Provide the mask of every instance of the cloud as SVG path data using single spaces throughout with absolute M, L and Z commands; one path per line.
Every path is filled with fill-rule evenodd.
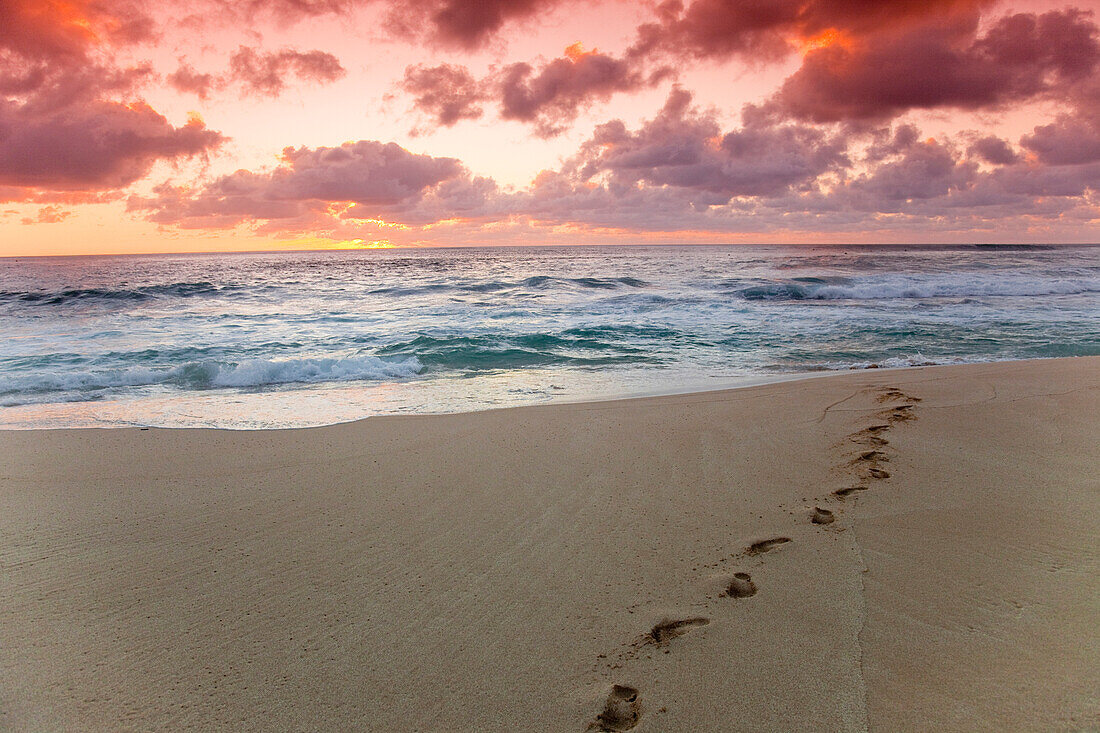
M 73 212 L 68 210 L 64 210 L 55 205 L 45 206 L 40 208 L 35 217 L 24 217 L 20 220 L 23 225 L 45 224 L 59 223 L 70 217 Z
M 449 64 L 442 64 L 434 67 L 419 65 L 407 67 L 400 87 L 414 97 L 413 105 L 415 109 L 432 117 L 438 125 L 449 127 L 464 119 L 477 119 L 484 113 L 480 103 L 489 98 L 484 84 L 474 78 L 466 67 Z
M 1019 161 L 1019 155 L 1011 147 L 1008 142 L 996 136 L 991 135 L 980 138 L 971 145 L 969 151 L 971 155 L 993 165 L 1010 165 Z
M 598 176 L 606 176 L 609 187 L 621 189 L 633 188 L 640 184 L 675 187 L 703 196 L 700 201 L 726 203 L 731 197 L 773 194 L 809 182 L 826 172 L 847 165 L 844 143 L 813 127 L 795 124 L 776 123 L 751 106 L 746 108 L 744 126 L 724 134 L 715 118 L 691 109 L 691 94 L 680 88 L 672 92 L 660 113 L 635 132 L 629 132 L 620 120 L 602 124 L 569 165 L 579 181 L 586 182 Z
M 495 103 L 501 118 L 531 123 L 539 136 L 557 135 L 587 105 L 651 86 L 675 74 L 669 59 L 738 57 L 753 63 L 774 61 L 799 50 L 804 54 L 801 66 L 786 80 L 767 108 L 774 115 L 822 123 L 886 121 L 911 109 L 989 109 L 1050 95 L 1065 95 L 1077 82 L 1095 73 L 1100 57 L 1097 29 L 1090 14 L 1076 9 L 1006 15 L 983 25 L 982 15 L 992 0 L 878 0 L 756 0 L 734 3 L 724 0 L 698 0 L 687 5 L 671 0 L 656 7 L 656 20 L 639 26 L 635 43 L 619 56 L 570 46 L 565 55 L 540 64 L 512 62 L 475 79 L 465 67 L 451 64 L 409 67 L 401 86 L 414 97 L 413 107 L 444 127 L 483 115 L 486 103 Z M 423 2 L 416 5 L 423 11 L 438 4 Z
M 144 176 L 156 160 L 172 160 L 206 153 L 218 147 L 225 140 L 219 133 L 206 129 L 201 121 L 193 119 L 181 127 L 174 127 L 161 115 L 144 103 L 127 104 L 97 100 L 43 113 L 30 106 L 0 100 L 0 185 L 67 190 L 92 190 L 124 187 Z
M 529 189 L 513 193 L 502 191 L 491 179 L 472 176 L 456 159 L 416 155 L 392 143 L 361 141 L 336 148 L 288 149 L 277 169 L 261 173 L 242 171 L 219 178 L 196 190 L 164 186 L 153 199 L 133 197 L 129 206 L 159 223 L 187 227 L 230 227 L 245 223 L 270 231 L 330 231 L 335 227 L 376 226 L 377 219 L 419 228 L 457 219 L 490 227 L 524 218 L 551 224 L 574 223 L 659 230 L 682 228 L 683 222 L 707 222 L 709 226 L 728 227 L 721 210 L 733 200 L 780 196 L 812 186 L 817 178 L 850 165 L 843 141 L 807 125 L 775 122 L 754 108 L 746 108 L 742 127 L 724 133 L 715 118 L 692 108 L 690 93 L 675 89 L 661 113 L 632 132 L 620 120 L 603 124 L 560 171 L 543 172 Z
M 798 2 L 751 0 L 733 3 L 722 0 L 697 0 L 686 7 L 677 0 L 671 0 L 658 6 L 658 20 L 638 27 L 638 38 L 631 52 L 637 55 L 660 53 L 698 58 L 743 56 L 751 53 L 757 59 L 775 60 L 792 50 L 788 38 L 798 18 Z
M 372 18 L 371 23 L 380 23 L 380 29 L 397 38 L 416 41 L 453 51 L 478 51 L 494 41 L 509 25 L 533 19 L 550 12 L 557 7 L 577 0 L 188 0 L 160 0 L 167 3 L 173 2 L 190 11 L 187 20 L 194 25 L 210 24 L 253 27 L 270 22 L 285 27 L 333 15 L 357 22 L 356 13 L 364 9 L 378 9 L 380 18 Z M 105 4 L 132 2 L 136 0 L 80 0 Z M 20 0 L 29 3 L 35 0 Z
M 595 50 L 585 52 L 579 43 L 566 49 L 565 56 L 550 61 L 537 70 L 527 63 L 515 63 L 504 68 L 499 78 L 500 112 L 502 118 L 535 123 L 538 133 L 547 137 L 561 132 L 565 123 L 575 119 L 580 108 L 596 101 L 607 101 L 614 93 L 631 91 L 651 85 L 663 77 L 664 71 L 649 75 L 644 74 L 625 59 L 618 59 Z
M 335 15 L 344 14 L 358 6 L 365 4 L 363 0 L 216 0 L 215 4 L 221 6 L 227 13 L 242 13 L 246 17 L 253 19 L 260 15 L 269 15 L 283 23 L 293 23 L 325 15 Z
M 228 69 L 224 73 L 200 72 L 181 57 L 175 71 L 164 78 L 177 91 L 194 94 L 203 101 L 213 92 L 237 83 L 245 93 L 257 96 L 278 97 L 286 88 L 290 77 L 314 83 L 330 83 L 346 76 L 346 71 L 334 55 L 317 50 L 305 52 L 287 48 L 272 52 L 266 52 L 256 48 L 241 46 L 230 56 Z
M 272 174 L 269 191 L 277 197 L 284 198 L 347 201 L 367 205 L 394 205 L 420 196 L 425 189 L 460 175 L 465 171 L 457 159 L 411 153 L 395 143 L 384 144 L 374 141 L 361 141 L 334 148 L 297 148 L 284 151 L 283 166 Z
M 524 62 L 510 64 L 476 80 L 466 67 L 446 64 L 433 67 L 409 66 L 399 87 L 413 96 L 413 108 L 430 116 L 435 124 L 449 127 L 463 119 L 478 119 L 483 113 L 482 102 L 496 102 L 500 119 L 532 123 L 540 136 L 549 137 L 560 133 L 578 114 L 580 110 L 596 102 L 606 101 L 615 94 L 655 85 L 671 74 L 665 66 L 647 74 L 625 59 L 612 57 L 596 50 L 587 51 L 578 43 L 567 48 L 564 55 L 536 67 Z
M 630 231 L 711 233 L 856 231 L 860 233 L 1003 230 L 1016 225 L 1020 231 L 1097 218 L 1090 202 L 1100 187 L 1100 161 L 1050 166 L 1021 156 L 1004 140 L 988 136 L 966 145 L 957 140 L 925 138 L 913 124 L 871 131 L 830 132 L 816 125 L 779 120 L 760 107 L 745 107 L 742 126 L 725 132 L 714 118 L 691 108 L 689 94 L 675 90 L 659 115 L 632 131 L 617 120 L 603 125 L 559 171 L 543 171 L 515 209 L 545 227 L 567 225 Z M 996 163 L 992 169 L 982 169 L 978 160 Z
M 239 171 L 198 187 L 160 186 L 152 198 L 131 197 L 128 208 L 168 227 L 231 228 L 244 224 L 258 233 L 280 236 L 315 236 L 343 239 L 380 237 L 405 243 L 510 241 L 509 237 L 547 241 L 566 229 L 574 235 L 664 233 L 690 239 L 749 233 L 910 233 L 1032 230 L 1036 227 L 1076 226 L 1097 216 L 1092 204 L 1100 182 L 1100 162 L 1049 166 L 1026 156 L 1006 157 L 1007 142 L 964 135 L 958 140 L 925 138 L 913 124 L 868 132 L 829 132 L 805 123 L 781 122 L 752 105 L 744 109 L 742 125 L 726 131 L 711 114 L 694 109 L 689 93 L 675 89 L 660 114 L 632 130 L 618 120 L 603 124 L 560 169 L 542 171 L 526 189 L 505 192 L 492 179 L 474 176 L 456 159 L 417 155 L 392 143 L 362 141 L 333 148 L 287 149 L 279 166 L 266 172 Z M 1004 160 L 990 168 L 979 163 L 985 154 Z
M 1007 229 L 1015 224 L 1030 228 L 1040 221 L 1056 223 L 1090 208 L 1089 198 L 1100 182 L 1100 164 L 1045 166 L 1016 153 L 1007 142 L 994 137 L 982 138 L 966 146 L 952 140 L 922 139 L 913 125 L 900 125 L 888 139 L 871 146 L 860 170 L 831 185 L 796 197 L 779 198 L 765 203 L 772 211 L 794 214 L 803 213 L 824 226 L 841 217 L 874 229 L 886 222 L 917 229 L 956 226 L 962 231 L 974 227 Z M 982 170 L 977 160 L 995 163 L 994 168 Z
M 24 77 L 12 85 L 5 84 L 5 80 L 11 83 L 13 75 L 4 75 L 4 67 L 0 63 L 0 90 L 10 96 L 22 99 L 20 103 L 28 113 L 40 114 L 86 103 L 90 101 L 107 97 L 129 97 L 135 95 L 138 89 L 155 77 L 152 67 L 148 63 L 124 69 L 90 62 L 70 67 L 53 67 L 40 74 Z
M 1089 14 L 1070 9 L 1040 14 L 1020 13 L 999 18 L 983 35 L 978 35 L 978 18 L 963 16 L 950 23 L 940 19 L 846 42 L 840 41 L 808 51 L 800 68 L 785 81 L 772 103 L 779 113 L 818 122 L 887 119 L 912 109 L 957 108 L 962 109 L 994 108 L 1069 89 L 1075 82 L 1094 73 L 1100 57 L 1097 29 Z
M 975 16 L 978 10 L 992 4 L 995 0 L 745 0 L 739 3 L 728 0 L 696 0 L 685 6 L 680 0 L 667 0 L 657 7 L 656 20 L 639 26 L 632 54 L 639 55 L 665 54 L 676 57 L 725 59 L 739 57 L 755 63 L 777 60 L 797 50 L 808 42 L 821 42 L 820 36 L 860 37 L 879 34 L 926 19 L 942 20 L 957 15 Z
M 475 51 L 487 44 L 509 23 L 533 18 L 562 4 L 566 0 L 245 0 L 239 3 L 228 0 L 213 0 L 212 4 L 219 9 L 221 16 L 241 20 L 253 20 L 267 15 L 284 24 L 291 24 L 326 15 L 347 15 L 360 8 L 380 5 L 384 8 L 386 29 L 398 37 L 425 40 L 435 45 L 458 50 Z
M 389 26 L 392 31 L 408 37 L 426 37 L 432 42 L 448 47 L 471 51 L 483 46 L 509 22 L 530 18 L 547 11 L 560 4 L 563 0 L 399 0 L 389 3 Z
M 91 49 L 101 45 L 118 46 L 149 40 L 153 37 L 153 21 L 144 11 L 140 3 L 123 0 L 100 1 L 94 0 L 5 0 L 0 5 L 0 47 L 28 61 L 75 62 L 84 60 Z
M 201 99 L 206 99 L 210 92 L 220 86 L 223 80 L 211 73 L 202 73 L 195 70 L 192 66 L 181 59 L 176 71 L 166 77 L 167 82 L 178 91 L 195 94 Z
M 847 183 L 833 195 L 837 198 L 846 199 L 846 203 L 858 209 L 877 212 L 895 212 L 903 209 L 905 204 L 945 197 L 969 187 L 977 174 L 976 165 L 960 156 L 951 146 L 933 139 L 911 142 L 894 160 L 881 161 L 867 173 Z
M 145 211 L 152 221 L 184 227 L 229 227 L 241 224 L 286 219 L 292 227 L 341 214 L 356 206 L 351 215 L 356 218 L 422 219 L 416 208 L 432 197 L 458 201 L 471 193 L 466 188 L 475 183 L 457 159 L 412 153 L 396 144 L 365 140 L 334 147 L 285 149 L 279 166 L 267 172 L 240 171 L 218 178 L 195 191 L 162 185 L 154 198 L 130 197 L 130 210 Z
M 149 62 L 122 68 L 111 59 L 117 50 L 154 39 L 154 23 L 141 4 L 122 0 L 7 0 L 0 4 L 0 92 L 6 96 L 0 100 L 0 195 L 9 200 L 30 201 L 101 200 L 101 193 L 125 187 L 147 174 L 157 160 L 173 161 L 210 152 L 225 140 L 221 134 L 208 129 L 197 118 L 178 128 L 136 96 L 139 89 L 156 77 Z
M 292 75 L 304 80 L 318 82 L 331 82 L 346 76 L 346 71 L 334 55 L 318 50 L 303 52 L 292 49 L 285 49 L 275 52 L 264 52 L 242 45 L 230 58 L 229 78 L 243 85 L 249 93 L 266 96 L 277 96 L 284 88 L 287 76 Z
M 109 57 L 112 51 L 127 45 L 150 40 L 153 36 L 152 20 L 135 4 L 121 0 L 74 0 L 63 2 L 56 0 L 4 0 L 0 5 L 0 94 L 17 97 L 37 107 L 60 107 L 73 102 L 108 93 L 126 93 L 153 76 L 149 63 L 140 63 L 130 68 L 119 68 Z
M 1049 165 L 1076 165 L 1100 161 L 1100 129 L 1096 120 L 1068 114 L 1061 116 L 1053 123 L 1036 127 L 1032 133 L 1023 137 L 1020 143 L 1027 149 L 1035 154 L 1040 162 Z

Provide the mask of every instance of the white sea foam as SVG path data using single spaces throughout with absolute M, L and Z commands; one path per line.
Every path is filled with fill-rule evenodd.
M 943 356 L 935 357 L 927 357 L 920 354 L 914 354 L 905 356 L 891 357 L 874 361 L 860 361 L 854 362 L 832 361 L 821 364 L 817 367 L 824 370 L 846 370 L 884 368 L 896 368 L 978 363 L 992 361 L 986 357 Z
M 1048 295 L 1069 295 L 1100 292 L 1100 278 L 1079 278 L 977 277 L 969 273 L 965 275 L 951 274 L 939 276 L 900 277 L 887 275 L 870 280 L 842 284 L 832 283 L 813 283 L 802 281 L 780 281 L 747 287 L 739 291 L 748 300 L 859 300 L 954 298 L 981 297 L 1038 297 Z
M 279 384 L 377 380 L 412 377 L 423 369 L 416 357 L 391 361 L 369 355 L 338 358 L 309 358 L 285 360 L 252 359 L 235 363 L 210 360 L 188 363 L 175 367 L 157 367 L 133 366 L 121 369 L 77 371 L 41 371 L 36 373 L 0 377 L 0 395 L 7 396 L 0 404 L 11 405 L 24 403 L 31 394 L 47 392 L 85 393 L 89 391 L 123 387 L 133 387 L 165 384 L 190 389 L 229 387 L 242 388 Z
M 808 291 L 807 297 L 818 299 L 872 299 L 1005 296 L 1032 297 L 1047 295 L 1067 295 L 1094 292 L 1100 292 L 1100 279 L 1072 279 L 990 278 L 984 281 L 971 277 L 952 276 L 944 279 L 914 280 L 886 278 L 879 282 L 851 285 L 825 285 Z

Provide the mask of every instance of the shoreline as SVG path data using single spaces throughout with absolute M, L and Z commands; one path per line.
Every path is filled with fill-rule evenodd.
M 381 730 L 579 730 L 634 723 L 633 730 L 867 730 L 1082 729 L 1099 715 L 1100 559 L 1092 548 L 1100 509 L 1100 356 L 849 371 L 730 389 L 431 415 L 386 415 L 326 426 L 270 430 L 91 428 L 0 431 L 0 564 L 0 593 L 0 727 L 11 730 L 215 727 L 366 728 Z
M 48 427 L 12 425 L 0 425 L 0 431 L 28 431 L 93 429 L 220 430 L 242 432 L 273 430 L 302 430 L 350 424 L 381 417 L 406 416 L 423 416 L 427 417 L 474 414 L 494 411 L 565 405 L 627 401 L 747 389 L 768 385 L 865 372 L 889 373 L 917 369 L 934 369 L 988 364 L 1041 362 L 1055 360 L 1100 358 L 1100 355 L 1037 357 L 1023 359 L 986 360 L 945 364 L 929 364 L 883 367 L 851 367 L 847 369 L 821 369 L 809 371 L 769 374 L 755 373 L 738 377 L 736 382 L 726 381 L 710 386 L 695 381 L 681 389 L 669 390 L 663 389 L 609 393 L 605 395 L 584 394 L 524 404 L 485 407 L 467 410 L 382 413 L 325 423 L 271 427 L 229 427 L 213 425 L 157 425 L 148 423 L 54 426 Z M 0 411 L 9 409 L 96 405 L 105 404 L 99 401 L 86 401 L 47 403 L 32 403 L 0 407 Z M 340 383 L 329 383 L 329 388 L 343 387 L 354 388 L 356 382 Z M 200 396 L 201 391 L 167 398 L 171 400 Z M 371 382 L 366 389 L 379 386 Z M 128 404 L 127 400 L 115 400 L 121 404 Z

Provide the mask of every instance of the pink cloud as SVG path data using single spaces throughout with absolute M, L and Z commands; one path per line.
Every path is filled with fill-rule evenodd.
M 276 96 L 283 90 L 287 76 L 292 75 L 304 80 L 316 82 L 333 82 L 346 75 L 346 71 L 334 55 L 318 50 L 303 52 L 292 49 L 285 49 L 275 52 L 264 52 L 242 45 L 230 58 L 229 78 L 243 85 L 246 90 L 256 95 Z
M 1019 161 L 1019 155 L 1006 141 L 996 136 L 989 135 L 976 140 L 971 146 L 969 152 L 988 163 L 996 165 L 1010 165 Z
M 146 174 L 157 159 L 171 160 L 202 154 L 218 147 L 225 139 L 218 133 L 207 129 L 196 119 L 176 128 L 148 105 L 141 103 L 125 104 L 106 101 L 92 101 L 83 104 L 41 113 L 29 106 L 0 101 L 0 175 L 0 185 L 52 189 L 88 190 L 117 188 L 129 185 Z
M 380 4 L 384 9 L 387 29 L 398 37 L 427 40 L 433 44 L 459 50 L 474 51 L 489 43 L 508 23 L 533 18 L 562 4 L 566 0 L 247 0 L 237 3 L 217 0 L 214 4 L 220 7 L 223 15 L 234 18 L 253 19 L 267 15 L 284 24 L 290 24 L 325 15 L 345 15 L 359 8 Z
M 150 40 L 154 36 L 153 22 L 138 4 L 124 0 L 74 0 L 70 2 L 13 0 L 0 4 L 0 89 L 8 98 L 0 100 L 0 183 L 8 200 L 60 200 L 71 196 L 64 192 L 84 192 L 92 195 L 124 187 L 143 177 L 157 160 L 176 160 L 213 151 L 224 141 L 223 135 L 207 129 L 196 119 L 178 128 L 135 96 L 138 89 L 156 77 L 148 62 L 120 68 L 106 59 L 114 49 Z
M 265 220 L 312 220 L 328 211 L 332 203 L 342 204 L 341 210 L 354 205 L 363 218 L 387 216 L 399 221 L 432 194 L 453 198 L 462 196 L 455 181 L 469 183 L 469 175 L 457 159 L 415 154 L 393 143 L 359 141 L 335 147 L 285 149 L 281 165 L 271 171 L 258 173 L 242 170 L 216 179 L 195 192 L 164 186 L 160 187 L 157 198 L 131 197 L 129 207 L 133 210 L 147 211 L 151 220 L 185 227 L 228 226 Z
M 153 21 L 144 11 L 140 3 L 123 0 L 5 0 L 0 5 L 0 48 L 6 49 L 26 60 L 45 60 L 53 62 L 83 60 L 91 48 L 101 45 L 126 45 L 151 39 L 153 35 Z
M 845 144 L 812 127 L 795 124 L 776 124 L 750 106 L 746 109 L 745 124 L 739 129 L 724 134 L 715 118 L 690 109 L 691 94 L 681 89 L 673 90 L 662 112 L 635 132 L 628 131 L 621 121 L 614 121 L 600 126 L 569 165 L 580 181 L 606 174 L 611 187 L 629 188 L 641 183 L 656 186 L 669 186 L 704 194 L 704 201 L 728 201 L 730 197 L 771 194 L 814 180 L 824 172 L 846 166 Z
M 657 84 L 672 73 L 665 66 L 646 74 L 640 65 L 624 58 L 616 58 L 596 50 L 584 51 L 578 43 L 566 49 L 565 55 L 536 67 L 524 62 L 510 64 L 476 80 L 465 67 L 448 64 L 433 67 L 413 66 L 407 68 L 400 88 L 413 95 L 413 108 L 431 116 L 437 125 L 451 126 L 460 120 L 480 118 L 483 113 L 482 102 L 496 101 L 501 119 L 532 123 L 540 136 L 547 137 L 558 134 L 587 106 L 610 99 L 614 94 L 630 92 Z
M 692 108 L 689 94 L 676 90 L 658 115 L 632 130 L 616 120 L 602 125 L 560 169 L 543 171 L 526 190 L 503 192 L 491 179 L 472 176 L 457 160 L 416 155 L 393 144 L 363 141 L 335 148 L 291 149 L 279 167 L 267 172 L 239 171 L 195 190 L 165 186 L 151 200 L 132 196 L 129 207 L 161 225 L 225 229 L 245 223 L 258 232 L 287 236 L 305 234 L 338 238 L 385 236 L 404 241 L 483 241 L 521 232 L 529 238 L 566 224 L 578 231 L 688 233 L 874 231 L 882 229 L 922 231 L 1003 227 L 1012 222 L 1056 224 L 1089 215 L 1088 195 L 1097 190 L 1100 162 L 1072 165 L 1044 165 L 1018 158 L 983 171 L 973 142 L 925 139 L 911 124 L 873 132 L 868 148 L 865 133 L 828 133 L 806 124 L 779 122 L 755 108 L 747 107 L 741 127 L 724 131 L 712 116 Z M 399 223 L 406 229 L 388 230 L 384 222 Z
M 500 113 L 502 118 L 535 123 L 538 133 L 546 137 L 563 131 L 565 123 L 573 120 L 581 108 L 597 101 L 606 101 L 615 93 L 634 91 L 654 84 L 666 75 L 664 71 L 647 75 L 627 60 L 613 57 L 595 50 L 586 52 L 578 45 L 568 48 L 565 56 L 552 60 L 536 70 L 528 63 L 516 63 L 503 68 L 499 78 Z
M 220 78 L 210 73 L 202 73 L 197 71 L 189 64 L 181 60 L 177 70 L 166 77 L 167 82 L 178 91 L 195 94 L 201 99 L 205 99 L 211 91 L 218 87 L 222 83 Z
M 1025 136 L 1020 142 L 1025 148 L 1036 154 L 1040 162 L 1050 165 L 1075 165 L 1100 161 L 1100 119 L 1082 114 L 1061 114 L 1055 122 L 1045 125 L 1037 126 L 1031 134 Z
M 464 119 L 477 119 L 484 113 L 480 103 L 488 99 L 488 91 L 483 83 L 475 79 L 466 67 L 449 64 L 443 64 L 432 67 L 417 65 L 406 68 L 401 88 L 414 97 L 413 106 L 419 111 L 428 115 L 439 125 L 449 127 Z
M 951 24 L 940 20 L 867 37 L 850 43 L 835 43 L 809 51 L 800 69 L 785 81 L 772 103 L 783 114 L 822 122 L 889 118 L 911 109 L 955 108 L 974 109 L 997 107 L 1051 93 L 1064 93 L 1077 81 L 1093 73 L 1100 61 L 1100 43 L 1090 15 L 1074 9 L 1040 14 L 1017 14 L 1000 18 L 983 35 L 978 35 L 977 17 L 961 17 Z
M 640 55 L 665 54 L 679 57 L 723 59 L 741 57 L 753 62 L 774 61 L 796 50 L 801 42 L 827 31 L 838 31 L 850 36 L 873 36 L 928 19 L 942 20 L 959 15 L 975 18 L 979 10 L 992 4 L 996 0 L 746 0 L 742 2 L 727 0 L 696 0 L 685 6 L 681 0 L 667 0 L 658 5 L 655 20 L 640 26 L 632 53 Z
M 743 107 L 742 122 L 732 127 L 715 113 L 696 109 L 690 93 L 677 87 L 654 117 L 633 128 L 620 120 L 605 121 L 565 162 L 520 191 L 504 190 L 490 178 L 474 176 L 455 158 L 415 154 L 395 144 L 365 140 L 332 147 L 291 147 L 273 170 L 240 171 L 189 187 L 161 185 L 152 197 L 129 196 L 130 209 L 166 226 L 226 228 L 245 224 L 266 232 L 352 232 L 394 221 L 414 229 L 457 221 L 468 231 L 571 225 L 632 231 L 724 231 L 875 226 L 880 217 L 925 227 L 1024 215 L 1049 219 L 1085 213 L 1100 183 L 1100 97 L 1094 81 L 1100 64 L 1100 41 L 1092 14 L 1071 9 L 983 18 L 990 0 L 747 0 L 670 1 L 657 6 L 626 49 L 608 53 L 571 48 L 557 59 L 497 64 L 481 79 L 456 62 L 406 67 L 401 86 L 420 113 L 445 126 L 487 115 L 527 123 L 539 136 L 559 133 L 592 105 L 651 87 L 672 75 L 667 67 L 704 60 L 766 63 L 801 52 L 801 64 L 766 105 Z M 152 165 L 215 151 L 225 138 L 197 121 L 177 127 L 140 99 L 157 80 L 201 97 L 224 88 L 274 96 L 295 80 L 326 84 L 346 75 L 339 60 L 327 51 L 238 47 L 226 70 L 198 71 L 185 61 L 161 78 L 149 64 L 115 67 L 111 54 L 124 46 L 147 42 L 157 33 L 146 11 L 123 0 L 13 0 L 0 6 L 0 123 L 0 198 L 51 205 L 67 196 L 110 197 L 147 175 Z M 233 17 L 286 24 L 372 6 L 403 38 L 458 51 L 501 50 L 492 40 L 559 7 L 563 0 L 391 0 L 247 0 L 244 4 L 207 0 L 199 8 L 222 7 Z M 915 126 L 890 123 L 906 111 L 928 109 L 993 111 L 1036 100 L 1054 102 L 1056 112 L 1018 140 L 975 131 L 929 140 Z M 39 209 L 43 223 L 67 212 Z
M 474 50 L 484 45 L 509 22 L 530 18 L 547 11 L 560 4 L 563 0 L 396 0 L 388 3 L 391 29 L 401 35 L 415 37 L 427 36 L 429 40 L 444 46 L 466 50 Z

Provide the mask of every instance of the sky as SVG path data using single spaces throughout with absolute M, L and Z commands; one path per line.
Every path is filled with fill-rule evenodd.
M 478 0 L 0 0 L 0 256 L 473 245 L 692 243 L 1095 242 L 1100 214 L 1100 0 L 1073 3 L 983 0 Z

